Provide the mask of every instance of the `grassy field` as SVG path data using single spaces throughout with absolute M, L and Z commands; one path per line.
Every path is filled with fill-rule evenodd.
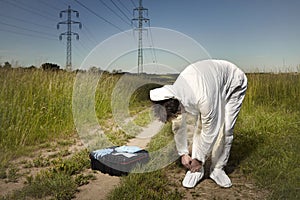
M 299 99 L 300 95 L 300 78 L 299 74 L 252 74 L 247 77 L 249 77 L 249 87 L 243 107 L 237 123 L 236 132 L 236 139 L 233 148 L 231 162 L 238 164 L 245 173 L 257 180 L 257 184 L 270 190 L 270 199 L 299 199 L 300 195 L 300 145 L 300 103 Z
M 74 134 L 74 130 L 71 105 L 72 91 L 74 75 L 63 72 L 44 72 L 40 70 L 4 69 L 0 69 L 0 122 L 1 120 L 0 134 L 1 142 L 0 140 L 1 156 L 1 161 L 8 159 L 19 152 L 23 152 L 34 146 L 56 138 L 60 138 Z
M 257 185 L 266 189 L 270 192 L 270 199 L 300 199 L 300 185 L 300 116 L 300 74 L 248 74 L 249 85 L 246 97 L 236 125 L 234 142 L 229 165 L 240 168 L 245 175 L 255 180 Z M 54 141 L 65 140 L 76 135 L 72 112 L 72 92 L 76 74 L 62 71 L 52 71 L 13 69 L 0 69 L 0 160 L 0 177 L 13 177 L 17 174 L 10 165 L 11 161 L 23 155 L 27 155 L 44 145 Z M 49 170 L 43 171 L 35 177 L 29 177 L 27 186 L 22 190 L 15 193 L 21 197 L 27 196 L 35 198 L 43 198 L 47 196 L 51 196 L 57 199 L 70 199 L 76 191 L 76 187 L 85 181 L 87 177 L 80 176 L 81 171 L 88 166 L 88 160 L 87 153 L 83 151 L 65 160 L 58 159 L 52 162 L 54 166 Z M 175 190 L 170 190 L 166 178 L 166 170 L 162 169 L 152 173 L 130 175 L 122 179 L 122 184 L 111 194 L 110 199 L 127 199 L 134 195 L 159 199 L 179 199 L 184 195 Z M 115 125 L 112 119 L 110 104 L 111 92 L 120 75 L 102 75 L 97 88 L 95 109 L 99 120 L 110 132 Z M 143 95 L 135 95 L 130 106 L 132 113 L 138 113 L 144 109 L 147 104 L 146 100 L 148 88 L 139 91 Z M 154 138 L 149 146 L 149 150 L 163 146 L 162 141 L 167 141 L 173 138 L 168 124 L 160 135 Z M 112 134 L 118 134 L 116 144 L 123 144 L 129 139 L 122 131 L 117 130 Z M 4 199 L 17 199 L 19 196 L 11 196 Z M 61 191 L 61 187 L 66 188 L 66 191 Z
M 300 94 L 300 74 L 248 74 L 249 84 L 247 94 L 239 117 L 235 129 L 235 138 L 231 153 L 231 157 L 228 165 L 234 168 L 238 168 L 248 177 L 255 180 L 256 185 L 269 191 L 268 199 L 299 199 L 300 195 L 300 145 L 300 104 L 299 100 Z M 133 174 L 123 179 L 122 185 L 111 194 L 110 199 L 130 199 L 135 196 L 156 199 L 181 199 L 183 194 L 179 193 L 176 189 L 172 188 L 172 183 L 167 182 L 167 178 L 162 178 L 168 176 L 168 169 L 163 169 L 152 173 L 140 174 Z M 166 128 L 161 132 L 159 136 L 154 138 L 150 144 L 149 149 L 157 149 L 163 146 L 168 140 L 172 140 L 171 128 Z M 145 193 L 150 188 L 155 188 L 164 184 L 162 191 L 155 192 L 151 190 Z M 169 123 L 166 127 L 170 127 Z

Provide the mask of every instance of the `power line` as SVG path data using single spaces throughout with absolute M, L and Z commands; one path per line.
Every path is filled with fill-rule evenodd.
M 31 37 L 36 38 L 46 39 L 48 40 L 55 41 L 57 40 L 53 38 L 52 40 L 52 38 L 44 37 L 37 35 L 25 33 L 18 32 L 10 30 L 8 30 L 0 29 L 0 31 L 5 32 L 13 33 L 14 34 L 18 35 Z
M 90 53 L 91 49 L 86 46 L 86 43 L 83 43 L 79 40 L 78 42 L 81 47 L 82 47 L 83 51 L 85 51 L 85 54 L 88 54 L 89 51 Z M 76 45 L 75 44 L 75 46 L 76 46 Z
M 59 1 L 62 2 L 65 6 L 69 6 L 70 5 L 65 2 Z
M 41 12 L 40 8 L 34 8 L 31 4 L 29 7 L 26 3 L 25 4 L 23 0 L 20 1 L 14 0 L 18 5 L 23 5 L 23 7 L 28 9 L 32 11 L 31 12 L 33 11 L 38 13 L 38 9 L 40 12 L 41 13 L 46 16 L 46 14 L 49 18 L 53 18 L 55 21 L 55 17 L 54 19 L 52 13 L 50 13 L 44 10 L 42 11 Z
M 50 2 L 46 0 L 39 0 L 38 2 L 48 6 L 49 7 L 50 7 L 55 10 L 57 10 L 55 11 L 59 10 L 61 9 L 57 7 L 47 2 Z
M 133 0 L 131 0 L 132 5 L 135 7 L 137 7 L 135 3 L 134 4 Z
M 120 9 L 120 7 L 112 0 L 111 0 L 111 1 L 116 8 L 130 21 L 132 20 Z
M 83 24 L 83 30 L 86 31 L 86 32 L 88 36 L 86 38 L 94 45 L 98 43 L 97 39 L 95 37 L 88 28 L 88 27 Z
M 131 26 L 130 22 L 129 24 L 128 21 L 124 20 L 123 17 L 122 17 L 111 8 L 101 0 L 98 1 L 100 2 L 108 9 L 121 19 L 121 20 L 130 26 Z
M 83 7 L 96 16 L 100 19 L 114 27 L 119 30 L 123 32 L 123 31 L 122 29 L 111 22 L 102 17 L 92 10 L 86 6 L 82 3 L 77 0 L 73 0 Z
M 118 1 L 125 9 L 129 14 L 130 16 L 132 14 L 130 10 L 123 4 L 121 0 L 118 0 Z
M 0 21 L 0 25 L 1 24 L 15 28 L 28 31 L 44 35 L 47 35 L 51 37 L 57 37 L 53 34 L 51 34 L 44 32 L 39 31 L 26 28 L 10 24 L 3 22 Z
M 23 22 L 29 24 L 35 25 L 41 27 L 43 27 L 49 29 L 53 29 L 53 27 L 47 26 L 42 24 L 38 24 L 33 22 L 18 18 L 14 17 L 1 14 L 0 15 L 0 16 L 4 17 L 18 21 Z
M 154 58 L 153 57 L 154 61 L 153 62 L 157 63 L 157 57 L 156 52 L 154 48 L 154 44 L 152 34 L 151 27 L 149 28 L 150 34 L 150 42 L 152 51 L 152 55 Z
M 21 6 L 10 1 L 6 1 L 4 0 L 4 2 L 20 9 L 28 12 L 32 14 L 34 14 L 44 18 L 48 20 L 54 21 L 57 19 L 55 19 L 51 17 L 51 18 L 42 14 L 39 13 L 32 9 L 29 9 L 23 6 Z

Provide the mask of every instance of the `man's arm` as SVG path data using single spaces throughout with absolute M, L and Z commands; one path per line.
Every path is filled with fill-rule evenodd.
M 180 115 L 177 118 L 172 120 L 172 130 L 174 134 L 174 138 L 176 145 L 176 146 L 178 153 L 180 156 L 187 155 L 189 154 L 188 147 L 187 136 L 186 113 L 184 113 Z

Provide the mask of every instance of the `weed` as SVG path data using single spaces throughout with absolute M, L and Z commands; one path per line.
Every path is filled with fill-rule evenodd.
M 58 154 L 58 155 L 63 157 L 67 156 L 71 154 L 71 151 L 70 153 L 68 149 L 64 149 L 66 150 L 61 150 Z
M 122 187 L 117 188 L 110 194 L 109 198 L 110 200 L 119 199 L 156 199 L 160 200 L 169 199 L 182 199 L 182 195 L 178 191 L 174 191 L 168 188 L 168 183 L 164 173 L 159 170 L 159 171 L 147 173 L 139 174 L 130 174 L 129 176 L 122 178 L 121 183 Z
M 80 174 L 76 176 L 75 179 L 75 183 L 79 186 L 85 185 L 89 183 L 89 180 L 91 180 L 95 179 L 95 175 L 91 174 L 86 175 Z
M 66 200 L 71 199 L 74 195 L 78 186 L 85 184 L 94 177 L 93 174 L 85 175 L 79 174 L 89 165 L 89 161 L 86 150 L 79 152 L 69 159 L 63 160 L 60 157 L 51 163 L 56 165 L 51 168 L 40 172 L 35 176 L 26 176 L 26 183 L 25 187 L 20 190 L 16 191 L 12 194 L 3 198 L 6 199 L 25 199 L 29 197 L 38 199 L 51 197 L 59 200 L 61 199 Z M 12 179 L 14 177 L 18 177 L 17 172 L 18 171 L 11 167 L 12 172 L 9 171 L 8 175 L 8 179 Z M 16 180 L 16 178 L 13 179 Z
M 44 156 L 39 156 L 39 157 L 33 160 L 32 163 L 33 167 L 46 167 L 50 165 L 50 161 L 49 158 L 43 157 Z
M 0 179 L 6 179 L 7 178 L 6 169 L 4 168 L 0 168 Z
M 25 168 L 31 168 L 35 165 L 33 165 L 33 162 L 32 162 L 28 160 L 27 162 L 26 160 L 26 164 L 25 162 L 23 166 Z
M 88 157 L 88 152 L 86 151 L 82 151 L 72 156 L 72 158 L 66 160 L 62 160 L 58 161 L 52 170 L 54 173 L 61 172 L 62 172 L 71 176 L 77 174 L 90 165 L 90 161 Z
M 60 140 L 56 142 L 58 143 L 57 144 L 61 146 L 69 146 L 75 143 L 73 142 L 75 141 L 69 140 Z
M 7 181 L 5 182 L 17 182 L 19 177 L 20 177 L 20 174 L 18 173 L 19 169 L 13 166 L 12 167 L 8 169 L 7 176 Z
M 140 126 L 145 127 L 154 120 L 154 118 L 151 114 L 151 112 L 148 108 L 147 110 L 138 114 L 136 118 L 135 118 L 133 122 L 137 125 Z
M 46 171 L 42 171 L 41 173 L 36 176 L 33 180 L 31 180 L 29 185 L 24 187 L 22 191 L 26 194 L 26 196 L 37 198 L 43 198 L 48 196 L 52 196 L 56 199 L 71 199 L 75 193 L 76 192 L 76 188 L 77 186 L 73 178 L 66 174 L 62 173 L 50 173 Z

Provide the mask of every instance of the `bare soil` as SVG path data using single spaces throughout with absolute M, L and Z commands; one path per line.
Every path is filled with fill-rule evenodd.
M 104 174 L 100 172 L 96 172 L 95 177 L 96 179 L 92 181 L 88 184 L 82 186 L 78 188 L 78 193 L 76 193 L 76 195 L 74 199 L 79 200 L 105 200 L 110 191 L 111 191 L 118 185 L 120 181 L 120 177 L 115 176 L 111 176 L 107 174 Z
M 84 148 L 83 144 L 81 142 L 78 138 L 74 138 L 66 140 L 53 142 L 48 144 L 47 147 L 40 147 L 28 156 L 23 156 L 16 159 L 10 162 L 7 168 L 6 173 L 8 177 L 0 179 L 0 198 L 9 194 L 16 190 L 19 190 L 23 188 L 27 182 L 26 177 L 33 177 L 37 174 L 42 170 L 46 170 L 50 167 L 48 164 L 52 160 L 57 158 L 57 156 L 61 155 L 63 159 L 67 159 Z M 12 169 L 15 171 L 11 176 L 13 176 L 12 178 L 8 175 Z M 41 162 L 38 164 L 34 164 L 34 162 Z

